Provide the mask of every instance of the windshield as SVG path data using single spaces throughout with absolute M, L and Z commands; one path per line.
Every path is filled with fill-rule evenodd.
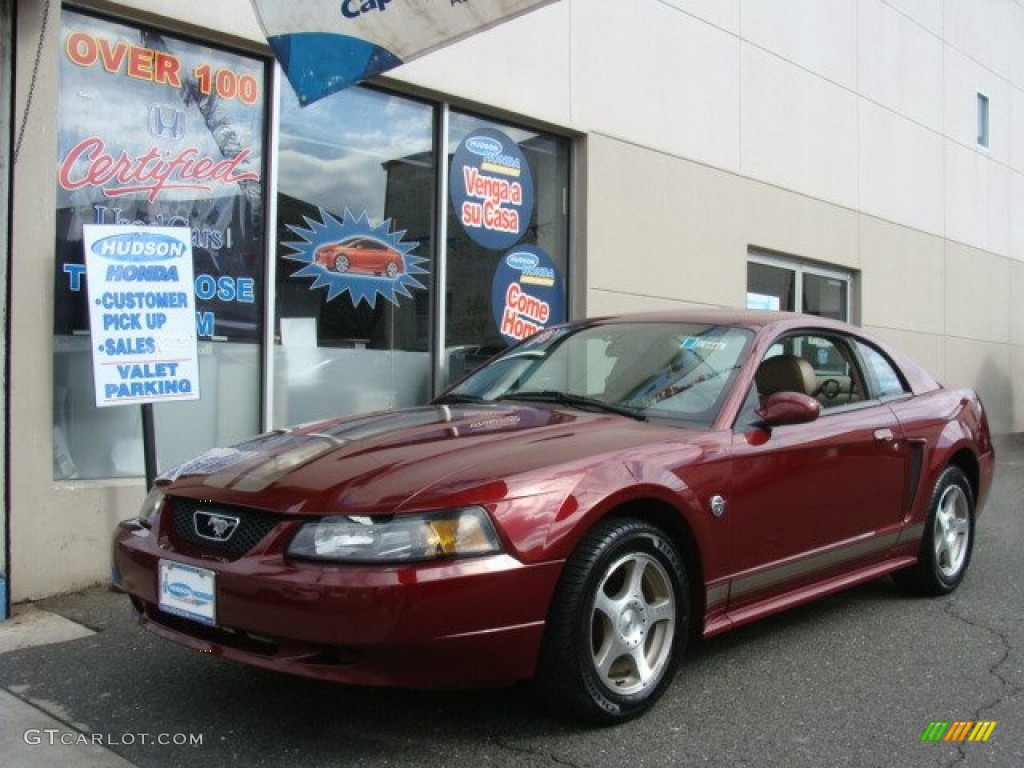
M 438 399 L 475 401 L 520 400 L 608 410 L 641 417 L 664 417 L 709 424 L 714 421 L 753 334 L 746 329 L 717 325 L 659 322 L 570 326 L 541 332 L 482 367 Z

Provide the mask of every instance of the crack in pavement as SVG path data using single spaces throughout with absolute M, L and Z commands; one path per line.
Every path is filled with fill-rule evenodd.
M 499 748 L 514 754 L 524 755 L 528 756 L 541 758 L 548 762 L 569 768 L 584 768 L 583 764 L 578 763 L 558 757 L 557 755 L 547 753 L 541 750 L 530 747 L 520 746 L 498 740 L 494 742 Z
M 988 674 L 999 682 L 1000 693 L 993 699 L 980 705 L 971 713 L 971 719 L 976 722 L 985 719 L 982 714 L 991 710 L 1021 692 L 1022 687 L 1000 671 L 1001 667 L 1008 662 L 1013 647 L 1007 634 L 994 627 L 978 622 L 956 610 L 958 603 L 954 598 L 946 602 L 943 611 L 945 615 L 970 627 L 986 632 L 998 640 L 1002 651 L 998 659 L 989 665 Z M 967 763 L 966 741 L 957 742 L 958 757 L 944 764 L 948 766 Z

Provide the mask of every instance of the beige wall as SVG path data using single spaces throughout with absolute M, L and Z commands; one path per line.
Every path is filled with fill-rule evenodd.
M 43 44 L 37 81 L 31 84 L 32 67 L 23 65 L 31 54 L 20 45 L 14 111 L 17 131 L 27 118 L 20 151 L 14 162 L 12 218 L 13 289 L 11 307 L 11 354 L 13 362 L 9 381 L 11 404 L 10 425 L 14 449 L 10 458 L 11 537 L 11 597 L 18 599 L 39 593 L 48 584 L 47 572 L 60 565 L 76 571 L 75 554 L 66 555 L 47 529 L 53 529 L 57 519 L 51 461 L 44 458 L 52 447 L 47 422 L 53 420 L 45 382 L 52 381 L 51 353 L 52 344 L 55 201 L 53 178 L 39 172 L 35 158 L 56 157 L 54 95 L 56 72 L 56 46 Z M 38 40 L 43 29 L 42 4 L 18 4 L 18 40 Z M 78 524 L 85 525 L 87 539 L 100 534 L 101 522 L 91 515 L 70 519 L 69 534 Z M 52 42 L 59 21 L 55 6 L 45 24 Z M 83 583 L 95 578 L 95 566 L 83 565 Z M 94 561 L 94 551 L 84 557 Z

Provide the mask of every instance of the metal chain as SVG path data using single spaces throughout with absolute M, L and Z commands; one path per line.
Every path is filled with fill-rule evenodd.
M 46 37 L 50 5 L 50 0 L 45 0 L 43 7 L 43 16 L 39 39 L 30 82 L 29 89 L 21 124 L 15 145 L 13 162 L 16 165 L 27 125 L 35 89 Z

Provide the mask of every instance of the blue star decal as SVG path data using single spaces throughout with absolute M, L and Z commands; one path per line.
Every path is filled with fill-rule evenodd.
M 311 289 L 326 288 L 328 302 L 348 291 L 354 306 L 364 301 L 373 308 L 379 295 L 397 306 L 399 295 L 411 298 L 410 288 L 426 289 L 416 276 L 430 274 L 421 265 L 429 259 L 411 254 L 418 244 L 401 241 L 406 230 L 390 232 L 391 218 L 375 226 L 370 221 L 365 211 L 357 217 L 346 208 L 342 222 L 320 207 L 320 222 L 303 216 L 306 226 L 288 225 L 288 229 L 302 240 L 282 243 L 295 251 L 284 258 L 307 264 L 291 276 L 313 278 Z M 370 254 L 369 258 L 360 255 L 359 246 L 371 245 L 365 252 Z

